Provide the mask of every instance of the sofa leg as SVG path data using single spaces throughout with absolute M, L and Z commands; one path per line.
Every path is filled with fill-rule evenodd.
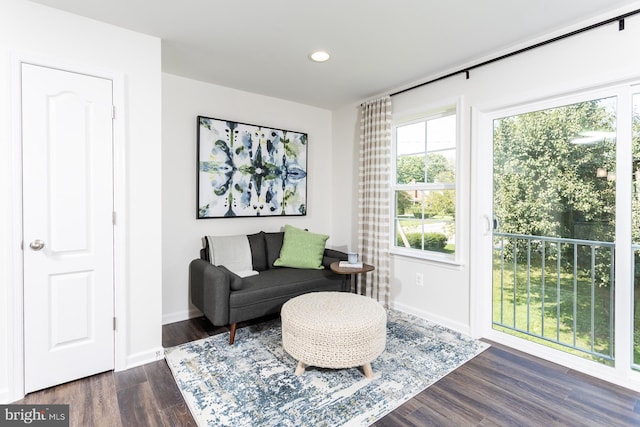
M 234 343 L 237 326 L 237 323 L 234 323 L 230 325 L 230 326 L 229 345 L 233 345 Z

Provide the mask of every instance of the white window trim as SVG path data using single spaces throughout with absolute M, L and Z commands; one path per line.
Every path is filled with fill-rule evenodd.
M 461 142 L 463 138 L 463 100 L 461 96 L 454 100 L 443 102 L 432 108 L 425 108 L 420 112 L 392 120 L 392 142 L 391 153 L 392 157 L 390 179 L 390 189 L 389 193 L 391 212 L 389 226 L 389 254 L 433 262 L 435 264 L 456 267 L 462 267 L 466 258 L 467 248 L 463 234 L 467 235 L 468 229 L 462 226 L 462 218 L 467 217 L 468 207 L 465 201 L 469 198 L 461 192 L 468 192 L 468 185 L 461 185 L 467 178 L 469 172 L 463 168 L 468 168 L 467 151 Z M 452 113 L 456 115 L 456 176 L 455 183 L 435 184 L 431 183 L 419 184 L 396 184 L 397 162 L 397 154 L 396 131 L 397 127 L 404 126 L 448 115 Z M 428 190 L 455 189 L 456 194 L 455 201 L 456 205 L 455 228 L 455 251 L 453 255 L 446 254 L 433 251 L 402 248 L 395 245 L 395 190 Z

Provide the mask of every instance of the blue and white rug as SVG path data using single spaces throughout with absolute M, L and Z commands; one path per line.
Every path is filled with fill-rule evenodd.
M 227 333 L 166 349 L 165 357 L 195 420 L 202 426 L 366 426 L 376 421 L 487 348 L 488 344 L 475 340 L 443 327 L 408 314 L 390 310 L 388 314 L 386 350 L 371 363 L 374 374 L 373 380 L 366 379 L 358 368 L 336 370 L 308 367 L 303 376 L 293 375 L 297 362 L 282 349 L 280 321 L 276 320 L 237 330 L 235 345 L 229 346 Z

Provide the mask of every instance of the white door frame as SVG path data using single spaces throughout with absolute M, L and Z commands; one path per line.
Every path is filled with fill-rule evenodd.
M 84 64 L 71 63 L 50 58 L 36 57 L 26 53 L 13 53 L 11 60 L 11 149 L 12 165 L 11 178 L 12 204 L 11 209 L 12 247 L 9 253 L 9 266 L 12 270 L 9 275 L 12 279 L 7 291 L 7 342 L 11 343 L 8 355 L 9 376 L 8 380 L 7 403 L 24 398 L 24 347 L 23 296 L 24 284 L 22 271 L 23 267 L 22 176 L 21 94 L 21 65 L 25 63 L 108 79 L 113 81 L 113 103 L 115 107 L 115 118 L 113 122 L 113 166 L 114 210 L 116 214 L 116 222 L 114 230 L 114 314 L 117 320 L 114 335 L 114 363 L 115 371 L 126 369 L 126 342 L 127 334 L 126 301 L 127 266 L 126 247 L 127 236 L 126 215 L 126 151 L 124 74 Z

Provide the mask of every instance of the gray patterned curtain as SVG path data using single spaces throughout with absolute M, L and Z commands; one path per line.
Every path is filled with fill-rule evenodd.
M 362 284 L 366 285 L 366 294 L 388 307 L 390 298 L 389 273 L 390 260 L 389 255 L 389 241 L 390 201 L 389 190 L 390 182 L 391 140 L 391 99 L 387 96 L 361 104 L 359 183 L 358 201 L 359 205 L 358 223 L 359 249 L 363 262 L 373 265 L 376 269 L 369 273 L 361 275 Z

